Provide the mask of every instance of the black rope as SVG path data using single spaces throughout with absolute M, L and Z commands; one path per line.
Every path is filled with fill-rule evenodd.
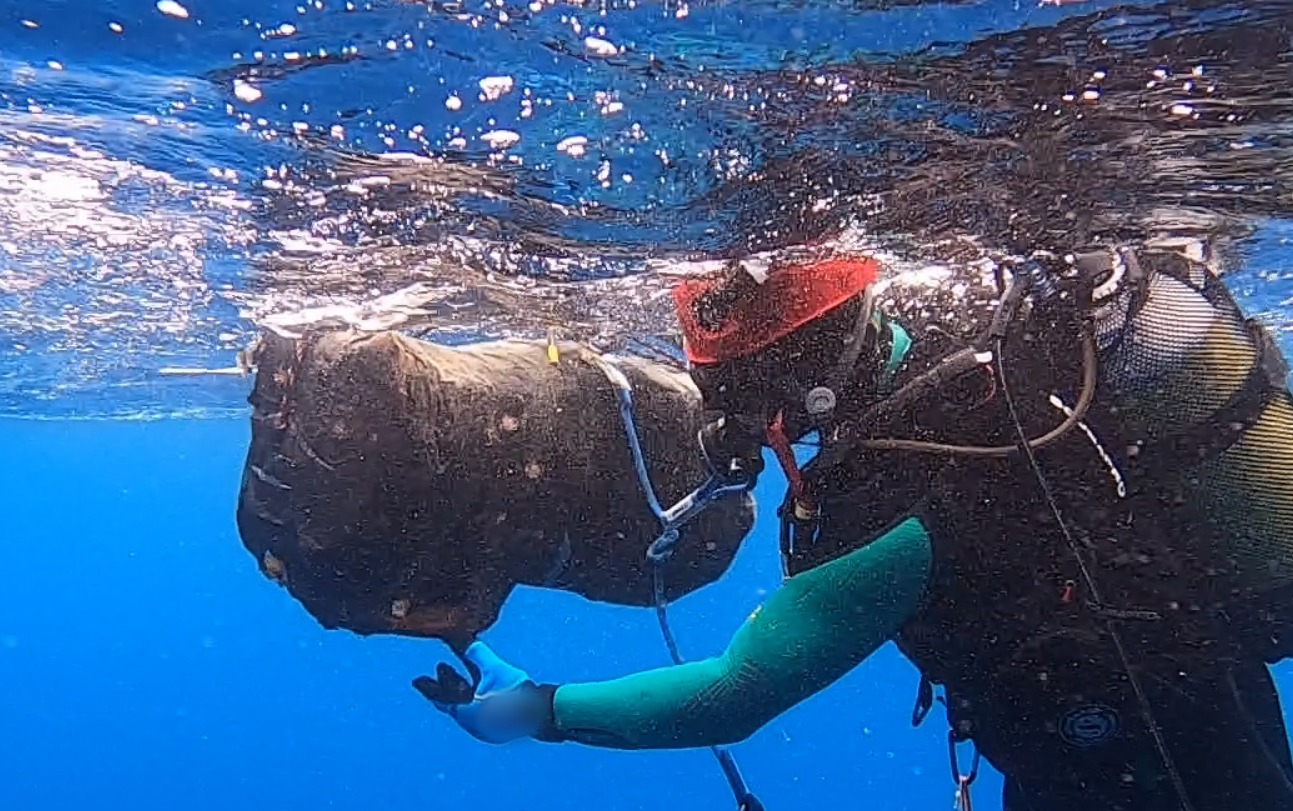
M 731 752 L 723 747 L 713 746 L 709 748 L 715 757 L 736 800 L 739 811 L 764 811 L 763 805 L 749 789 Z M 661 560 L 652 559 L 653 571 L 653 584 L 656 612 L 660 628 L 672 659 L 676 664 L 681 665 L 684 661 L 668 620 L 663 571 L 664 564 L 672 552 L 672 546 Z
M 1270 767 L 1274 769 L 1280 778 L 1288 795 L 1293 798 L 1293 781 L 1281 760 L 1270 747 L 1267 737 L 1259 726 L 1256 718 L 1247 705 L 1235 680 L 1233 670 L 1228 669 L 1226 673 L 1226 680 L 1237 708 L 1248 726 L 1254 739 Z
M 1020 419 L 1006 378 L 1004 354 L 1004 338 L 999 336 L 996 340 L 997 369 L 1002 392 L 1014 426 L 1020 438 L 1021 445 L 1047 504 L 1077 564 L 1080 574 L 1093 602 L 1098 605 L 1104 604 L 1094 577 L 1082 556 L 1081 551 L 1062 516 L 1050 485 L 1029 443 L 1027 434 Z M 1134 670 L 1121 635 L 1114 625 L 1114 619 L 1099 612 L 1095 612 L 1113 641 L 1121 665 L 1128 678 L 1143 718 L 1154 742 L 1156 749 L 1180 802 L 1182 811 L 1193 811 L 1193 806 L 1178 768 L 1168 748 L 1166 741 L 1141 682 Z

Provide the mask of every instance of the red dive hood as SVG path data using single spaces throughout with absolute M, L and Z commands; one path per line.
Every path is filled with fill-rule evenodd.
M 709 364 L 751 355 L 862 292 L 878 278 L 879 264 L 870 258 L 835 258 L 816 262 L 772 267 L 764 281 L 751 292 L 733 303 L 718 329 L 708 330 L 697 317 L 697 304 L 705 295 L 721 290 L 726 282 L 723 276 L 709 276 L 686 280 L 675 286 L 672 292 L 685 343 L 686 356 L 692 363 Z

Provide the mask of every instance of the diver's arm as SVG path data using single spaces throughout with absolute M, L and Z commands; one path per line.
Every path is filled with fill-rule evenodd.
M 746 738 L 781 713 L 839 679 L 891 638 L 917 607 L 926 587 L 933 556 L 927 531 L 914 517 L 863 548 L 789 579 L 735 634 L 726 651 L 718 657 L 631 675 L 613 681 L 562 685 L 553 693 L 551 728 L 539 737 L 621 749 L 673 749 L 729 744 Z

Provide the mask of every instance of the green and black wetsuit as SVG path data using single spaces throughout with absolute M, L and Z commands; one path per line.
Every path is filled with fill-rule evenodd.
M 598 746 L 626 748 L 683 748 L 732 743 L 748 737 L 769 720 L 836 681 L 891 638 L 915 612 L 926 587 L 932 560 L 928 534 L 915 519 L 862 548 L 791 578 L 738 630 L 725 652 L 718 657 L 642 673 L 609 682 L 562 685 L 554 696 L 554 720 L 562 735 Z
M 1075 542 L 1101 590 L 1097 606 L 1024 455 L 994 458 L 857 450 L 839 464 L 807 468 L 823 514 L 811 541 L 783 550 L 791 576 L 718 657 L 597 684 L 565 684 L 553 695 L 554 727 L 566 739 L 620 748 L 683 748 L 733 742 L 841 677 L 885 642 L 894 639 L 928 681 L 945 687 L 951 724 L 1007 776 L 1007 811 L 1176 811 L 1182 788 L 1196 811 L 1293 808 L 1288 741 L 1266 665 L 1287 655 L 1285 593 L 1293 593 L 1293 409 L 1275 348 L 1245 323 L 1218 280 L 1175 255 L 1142 253 L 1138 262 L 1111 256 L 1094 313 L 1099 366 L 1097 395 L 1080 425 L 1035 455 Z M 943 270 L 900 275 L 876 292 L 878 310 L 913 339 L 897 386 L 981 334 L 996 309 L 997 287 L 976 272 Z M 1002 365 L 1024 433 L 1036 437 L 1055 427 L 1078 400 L 1082 374 L 1078 335 L 1026 323 L 1011 334 Z M 916 410 L 895 413 L 878 435 L 978 446 L 1015 444 L 1017 430 L 997 378 L 978 370 L 946 386 Z M 1183 786 L 1173 785 L 1107 630 L 1115 622 Z

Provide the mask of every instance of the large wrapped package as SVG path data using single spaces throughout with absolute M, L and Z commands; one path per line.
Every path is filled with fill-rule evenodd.
M 265 574 L 280 582 L 324 627 L 442 639 L 460 645 L 492 624 L 516 584 L 565 589 L 599 602 L 650 606 L 653 577 L 644 552 L 661 530 L 635 472 L 616 395 L 601 359 L 580 345 L 505 340 L 450 348 L 388 332 L 318 330 L 295 339 L 265 333 L 249 358 L 256 368 L 251 435 L 237 512 L 240 535 Z M 667 507 L 704 480 L 707 471 L 696 440 L 702 418 L 700 397 L 685 372 L 645 358 L 626 357 L 615 363 L 632 385 L 636 428 L 659 501 Z M 665 572 L 667 596 L 673 600 L 721 577 L 753 523 L 753 500 L 744 494 L 717 501 L 686 527 Z

